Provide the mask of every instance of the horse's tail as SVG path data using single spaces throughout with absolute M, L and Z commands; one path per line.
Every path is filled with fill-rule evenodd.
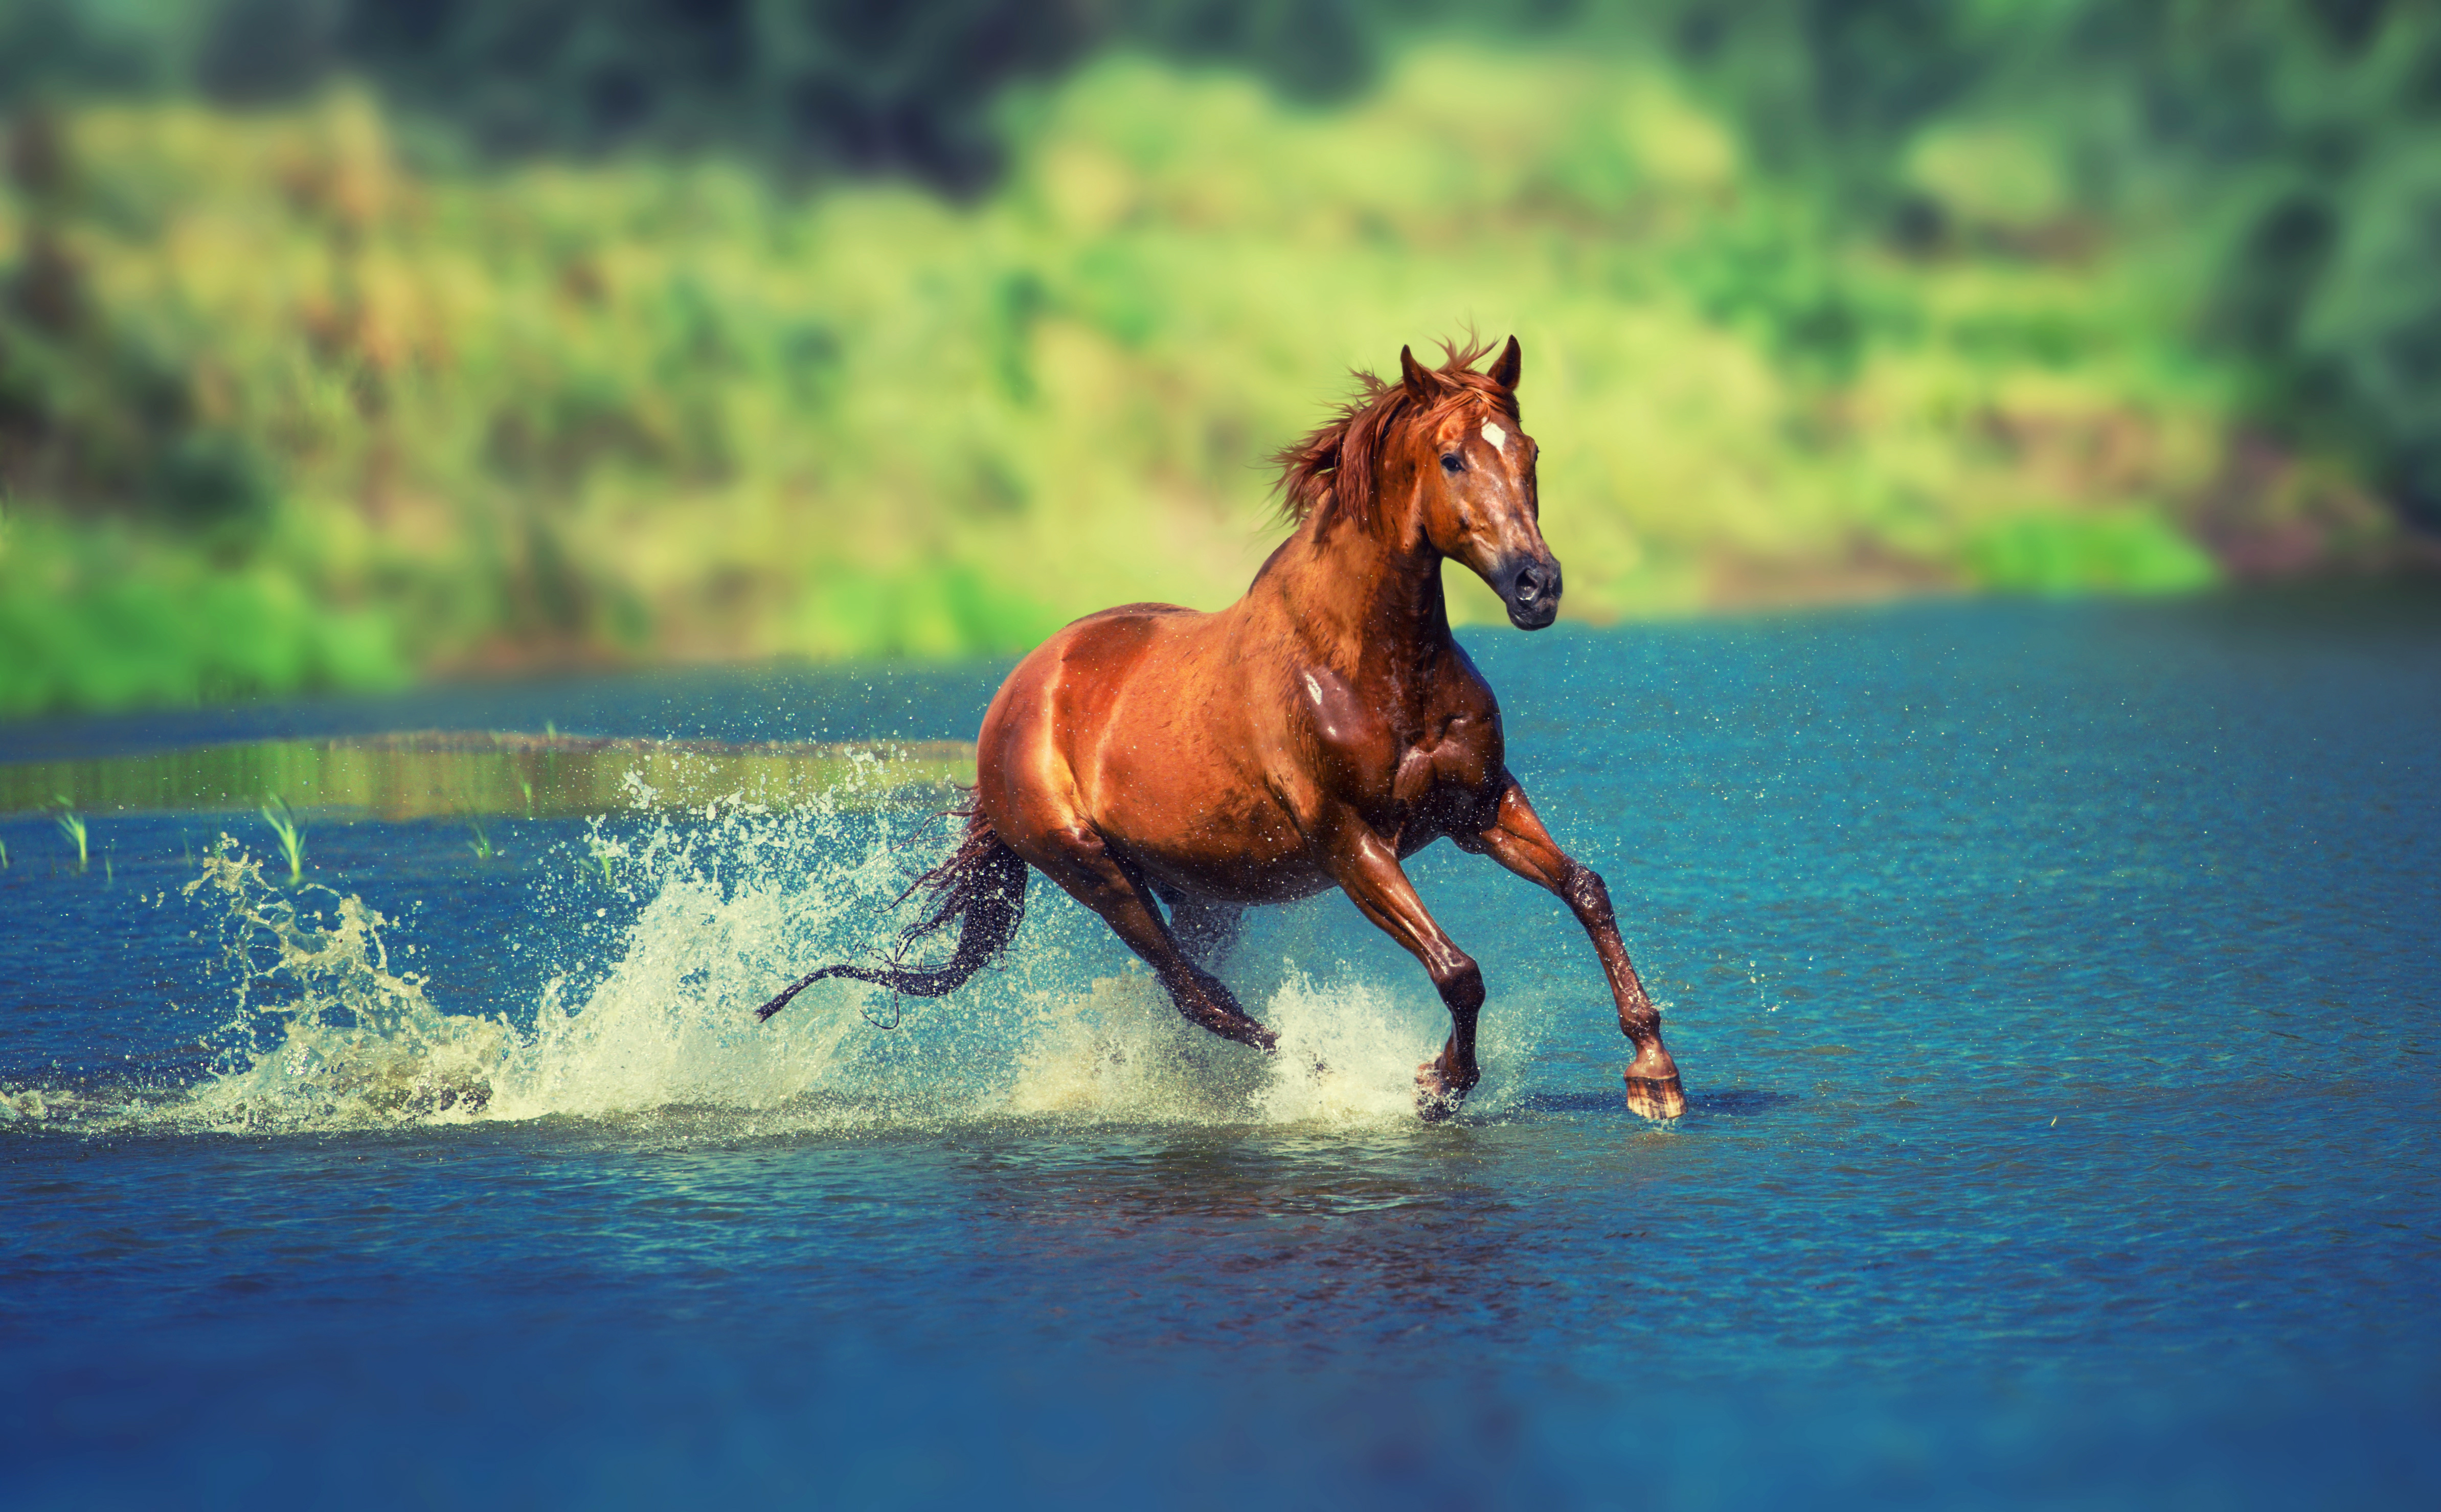
M 956 990 L 1009 946 L 1022 920 L 1027 864 L 1003 841 L 977 804 L 957 811 L 967 819 L 966 836 L 950 857 L 917 879 L 897 901 L 902 904 L 921 890 L 932 899 L 931 910 L 901 932 L 898 951 L 959 920 L 958 941 L 949 961 L 936 967 L 904 968 L 893 963 L 869 966 L 846 963 L 823 967 L 798 980 L 756 1011 L 758 1019 L 768 1019 L 804 989 L 825 978 L 841 977 L 881 985 L 911 996 L 936 998 Z

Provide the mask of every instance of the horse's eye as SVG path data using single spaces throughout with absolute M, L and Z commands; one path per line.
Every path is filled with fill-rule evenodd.
M 1455 474 L 1465 470 L 1465 463 L 1462 456 L 1456 453 L 1444 454 L 1439 461 L 1446 472 Z

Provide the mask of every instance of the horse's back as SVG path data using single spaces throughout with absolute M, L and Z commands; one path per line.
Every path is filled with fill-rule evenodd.
M 1175 837 L 1260 823 L 1246 810 L 1264 797 L 1244 769 L 1255 743 L 1243 726 L 1245 657 L 1231 636 L 1231 617 L 1147 603 L 1106 610 L 1065 626 L 1019 663 L 993 701 L 979 739 L 978 779 L 986 810 L 1005 834 L 1034 832 L 1082 822 L 1161 871 L 1158 854 Z
M 1075 674 L 1089 678 L 1113 678 L 1124 675 L 1169 632 L 1184 623 L 1210 618 L 1190 609 L 1174 604 L 1148 603 L 1121 605 L 1086 616 L 1057 632 L 1025 659 L 1029 661 L 1053 657 Z
M 1091 722 L 1118 694 L 1140 665 L 1155 653 L 1169 632 L 1183 622 L 1209 618 L 1181 606 L 1160 603 L 1135 603 L 1103 610 L 1062 627 L 1019 663 L 993 702 L 996 714 L 1014 691 L 1040 705 L 1046 714 L 1055 704 L 1064 723 Z

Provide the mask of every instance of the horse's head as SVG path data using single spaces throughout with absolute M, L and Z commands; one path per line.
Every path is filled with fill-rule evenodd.
M 1520 426 L 1514 391 L 1522 369 L 1522 350 L 1513 334 L 1489 370 L 1476 374 L 1455 360 L 1443 369 L 1427 369 L 1401 348 L 1401 384 L 1418 415 L 1409 431 L 1412 448 L 1429 448 L 1414 458 L 1420 528 L 1433 549 L 1473 569 L 1501 597 L 1512 624 L 1528 631 L 1547 627 L 1556 618 L 1562 591 L 1562 570 L 1540 532 L 1536 470 L 1538 447 Z
M 1428 369 L 1402 347 L 1401 380 L 1394 384 L 1359 370 L 1360 394 L 1332 422 L 1275 456 L 1282 469 L 1283 515 L 1311 525 L 1317 542 L 1345 528 L 1432 549 L 1474 570 L 1501 596 L 1513 624 L 1528 630 L 1546 627 L 1555 620 L 1563 584 L 1559 566 L 1540 534 L 1535 464 L 1538 448 L 1519 424 L 1515 390 L 1522 369 L 1521 348 L 1513 335 L 1488 370 L 1471 367 L 1486 348 L 1451 346 L 1444 366 Z

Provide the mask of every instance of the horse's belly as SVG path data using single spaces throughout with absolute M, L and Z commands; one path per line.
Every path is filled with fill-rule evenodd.
M 1295 901 L 1331 889 L 1338 884 L 1301 852 L 1267 861 L 1243 855 L 1218 856 L 1146 851 L 1124 843 L 1121 851 L 1144 872 L 1148 881 L 1166 891 L 1239 904 L 1276 904 Z
M 1097 812 L 1092 818 L 1101 835 L 1153 882 L 1170 890 L 1238 903 L 1282 902 L 1311 895 L 1335 884 L 1315 863 L 1291 817 L 1267 789 L 1209 771 L 1197 775 L 1114 763 L 1107 770 Z

